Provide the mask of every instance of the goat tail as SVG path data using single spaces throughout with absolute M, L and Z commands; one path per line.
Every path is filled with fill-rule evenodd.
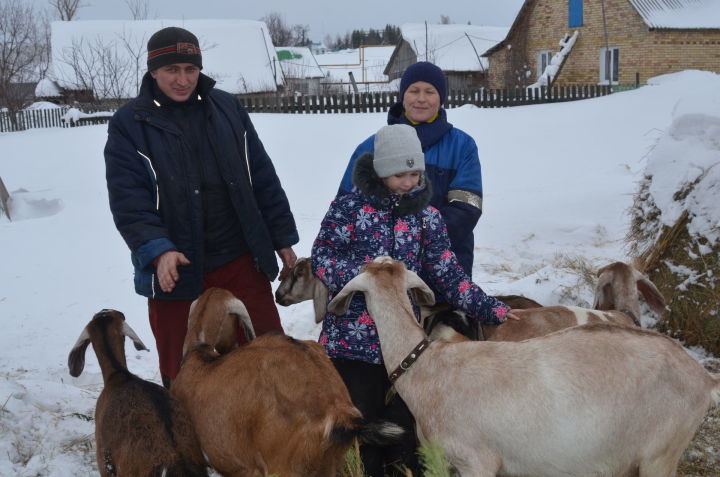
M 366 444 L 378 446 L 386 446 L 398 443 L 406 431 L 400 426 L 389 421 L 380 420 L 376 420 L 365 423 L 361 427 L 357 437 L 361 444 Z
M 716 406 L 720 405 L 720 373 L 716 374 L 712 374 L 711 376 L 715 383 L 712 389 L 711 388 L 711 392 L 712 406 Z

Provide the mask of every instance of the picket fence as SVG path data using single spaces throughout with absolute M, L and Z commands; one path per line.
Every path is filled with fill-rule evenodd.
M 276 94 L 264 95 L 238 95 L 239 102 L 251 113 L 322 114 L 384 112 L 399 100 L 397 92 L 309 95 L 284 96 Z M 497 108 L 536 104 L 582 100 L 607 95 L 613 91 L 606 85 L 585 85 L 583 86 L 557 86 L 550 88 L 535 88 L 456 90 L 450 91 L 444 105 L 448 109 L 470 104 L 483 108 Z M 0 132 L 5 132 L 44 127 L 69 127 L 90 124 L 108 123 L 109 118 L 81 118 L 76 122 L 67 122 L 63 119 L 69 107 L 52 109 L 19 111 L 13 121 L 7 112 L 0 113 Z M 79 108 L 86 113 L 101 111 L 114 111 L 115 107 L 104 109 L 100 105 L 90 108 Z

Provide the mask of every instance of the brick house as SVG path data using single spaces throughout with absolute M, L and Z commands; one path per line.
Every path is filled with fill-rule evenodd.
M 689 69 L 709 70 L 720 73 L 720 0 L 525 0 L 506 38 L 483 54 L 489 59 L 489 83 L 491 88 L 509 87 L 534 83 L 559 48 L 558 43 L 565 37 L 577 31 L 579 35 L 575 44 L 555 78 L 555 85 L 609 84 L 618 85 L 643 84 L 653 76 Z

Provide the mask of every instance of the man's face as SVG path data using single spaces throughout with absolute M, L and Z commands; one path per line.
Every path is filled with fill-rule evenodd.
M 182 102 L 188 100 L 196 88 L 200 72 L 200 68 L 194 64 L 188 63 L 178 63 L 176 64 L 166 65 L 151 71 L 151 75 L 156 81 L 161 91 L 171 99 L 178 102 Z

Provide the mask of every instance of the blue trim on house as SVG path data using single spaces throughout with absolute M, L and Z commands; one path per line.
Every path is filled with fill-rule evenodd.
M 583 0 L 568 0 L 568 27 L 578 27 L 583 26 Z

